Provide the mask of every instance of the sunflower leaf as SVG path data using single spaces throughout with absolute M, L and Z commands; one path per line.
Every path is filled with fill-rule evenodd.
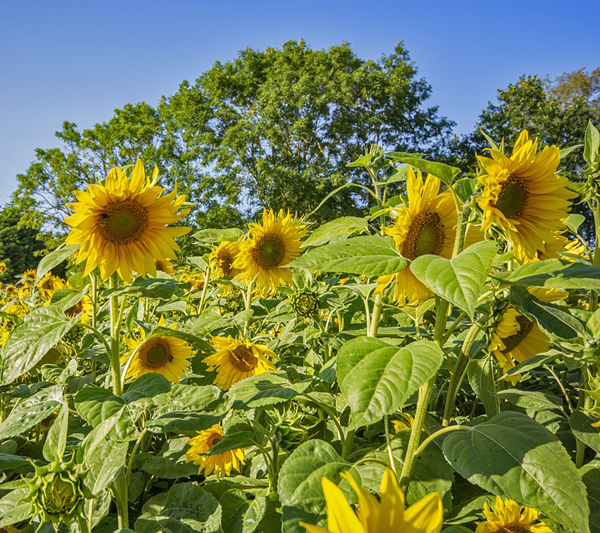
M 257 375 L 248 377 L 232 386 L 228 394 L 234 401 L 234 409 L 250 409 L 283 402 L 302 394 L 311 384 L 310 380 L 292 384 L 289 380 L 286 373 L 282 371 L 271 371 Z
M 455 257 L 450 260 L 434 255 L 424 255 L 415 259 L 410 265 L 410 269 L 417 279 L 437 295 L 467 312 L 472 316 L 478 299 L 497 251 L 497 245 L 490 241 L 483 241 L 474 244 Z
M 600 434 L 599 430 L 591 425 L 594 421 L 584 413 L 576 410 L 570 415 L 569 422 L 572 430 L 576 438 L 591 448 L 597 453 L 600 454 Z
M 392 152 L 384 154 L 385 155 L 394 161 L 397 161 L 408 164 L 438 178 L 445 184 L 450 186 L 455 178 L 462 173 L 461 169 L 437 162 L 427 160 L 402 154 L 396 154 Z
M 341 217 L 320 226 L 301 244 L 306 247 L 322 245 L 332 240 L 333 238 L 341 236 L 348 236 L 353 234 L 368 233 L 368 222 L 366 218 L 352 217 Z
M 402 271 L 406 267 L 407 261 L 397 251 L 394 241 L 391 237 L 373 236 L 353 237 L 341 242 L 322 246 L 310 250 L 294 261 L 289 266 L 328 272 L 358 274 L 369 276 L 382 276 Z
M 429 341 L 418 341 L 400 348 L 377 338 L 363 337 L 347 342 L 339 351 L 337 361 L 337 375 L 341 390 L 352 411 L 352 422 L 349 429 L 353 429 L 380 421 L 383 416 L 395 413 L 420 386 L 433 376 L 442 363 L 443 353 L 437 345 Z
M 52 269 L 67 259 L 75 250 L 79 248 L 79 245 L 64 245 L 49 253 L 40 261 L 36 273 L 36 278 L 35 283 L 39 282 L 44 276 L 47 273 Z
M 494 276 L 505 284 L 550 288 L 600 290 L 600 267 L 596 267 L 582 263 L 558 259 L 551 259 L 527 264 L 517 268 L 506 276 Z
M 474 426 L 468 431 L 454 432 L 448 435 L 443 444 L 443 451 L 446 457 L 460 475 L 491 493 L 514 500 L 522 504 L 536 509 L 565 526 L 570 531 L 589 533 L 588 517 L 590 512 L 585 488 L 574 464 L 558 439 L 545 427 L 523 414 L 516 412 L 502 412 L 488 421 Z
M 302 520 L 312 525 L 325 520 L 325 500 L 322 488 L 322 478 L 326 477 L 335 483 L 339 483 L 341 473 L 349 469 L 351 465 L 339 456 L 335 450 L 329 443 L 319 440 L 312 440 L 302 444 L 294 450 L 284 463 L 280 472 L 278 486 L 278 491 L 283 508 L 283 533 L 300 533 L 304 531 L 297 523 Z

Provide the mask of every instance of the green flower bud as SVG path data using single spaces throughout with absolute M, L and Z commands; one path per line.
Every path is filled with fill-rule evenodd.
M 303 289 L 291 297 L 291 305 L 297 315 L 308 318 L 313 316 L 319 311 L 319 296 L 317 292 L 307 289 Z

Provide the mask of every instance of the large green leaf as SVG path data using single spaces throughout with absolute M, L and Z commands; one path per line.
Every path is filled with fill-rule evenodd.
M 301 394 L 307 390 L 311 383 L 310 381 L 305 381 L 293 384 L 289 380 L 285 371 L 271 371 L 247 378 L 233 385 L 228 393 L 230 397 L 234 399 L 234 408 L 239 409 L 249 409 L 284 402 Z
M 429 341 L 417 341 L 400 348 L 377 338 L 365 337 L 349 341 L 339 351 L 337 361 L 337 375 L 342 393 L 352 410 L 352 429 L 379 421 L 383 416 L 395 413 L 417 389 L 434 375 L 442 363 L 443 353 L 437 344 Z
M 217 243 L 221 241 L 235 241 L 240 240 L 243 236 L 243 231 L 236 228 L 229 228 L 225 229 L 205 229 L 197 232 L 192 236 L 202 244 L 210 244 Z
M 55 347 L 78 321 L 78 316 L 68 320 L 62 310 L 51 306 L 36 308 L 28 314 L 21 323 L 17 325 L 1 353 L 2 359 L 0 372 L 2 385 L 6 385 L 11 383 L 36 365 L 46 354 L 51 348 Z
M 24 400 L 15 406 L 8 417 L 0 425 L 0 440 L 19 435 L 28 430 L 58 410 L 62 404 L 63 400 L 62 385 L 56 385 L 39 391 L 31 397 Z
M 570 416 L 569 421 L 572 431 L 577 438 L 592 449 L 598 454 L 600 454 L 600 429 L 596 427 L 592 427 L 593 420 L 585 414 L 576 410 Z
M 47 435 L 43 450 L 43 457 L 49 462 L 59 462 L 63 460 L 64 450 L 65 452 L 68 432 L 68 405 L 64 403 L 58 415 L 52 423 Z
M 322 478 L 326 477 L 335 483 L 339 483 L 341 473 L 349 469 L 351 465 L 340 457 L 331 445 L 321 440 L 312 440 L 302 444 L 290 455 L 281 468 L 278 485 L 278 491 L 283 508 L 283 533 L 304 533 L 305 529 L 298 525 L 299 520 L 311 524 L 316 524 L 325 520 L 325 501 L 321 484 Z
M 391 237 L 371 236 L 363 236 L 348 239 L 342 242 L 322 246 L 310 250 L 291 263 L 290 266 L 328 272 L 358 274 L 363 274 L 369 276 L 380 276 L 395 273 L 403 270 L 407 262 L 397 251 L 394 241 Z
M 507 275 L 497 276 L 497 278 L 506 283 L 528 286 L 569 289 L 600 289 L 600 267 L 591 266 L 583 263 L 557 259 L 551 259 L 530 263 L 519 267 Z
M 492 241 L 482 241 L 471 246 L 451 260 L 433 255 L 425 255 L 417 258 L 411 263 L 410 268 L 416 278 L 437 295 L 469 313 L 472 317 L 478 299 L 497 251 L 497 246 Z
M 590 165 L 594 163 L 600 148 L 600 134 L 597 128 L 593 124 L 590 119 L 586 128 L 584 139 L 584 160 Z
M 141 297 L 169 300 L 174 295 L 178 288 L 177 284 L 173 279 L 167 278 L 146 278 L 137 277 L 133 283 L 121 288 L 106 289 L 102 295 L 105 297 L 111 296 L 134 295 Z
M 217 500 L 210 494 L 193 483 L 180 483 L 172 486 L 168 492 L 161 493 L 147 501 L 142 508 L 143 514 L 135 521 L 135 532 L 140 533 L 155 533 L 168 531 L 172 533 L 219 533 L 221 524 L 222 510 Z
M 13 490 L 0 498 L 0 528 L 1 528 L 21 522 L 31 517 L 33 510 L 31 503 L 23 501 L 23 498 L 27 496 L 30 489 L 26 488 Z
M 342 217 L 322 225 L 313 232 L 303 243 L 304 246 L 319 246 L 328 242 L 337 237 L 363 233 L 368 233 L 368 222 L 366 218 L 352 217 Z
M 412 156 L 392 152 L 384 154 L 392 160 L 402 162 L 424 171 L 437 177 L 443 182 L 449 186 L 456 177 L 462 173 L 461 169 L 447 165 L 443 163 L 435 162 Z
M 586 491 L 577 471 L 568 454 L 555 436 L 540 424 L 523 414 L 515 412 L 502 412 L 488 421 L 472 427 L 470 431 L 454 432 L 448 435 L 443 444 L 444 454 L 460 475 L 494 494 L 509 498 L 540 511 L 573 531 L 589 533 L 588 520 L 589 512 Z
M 532 295 L 524 287 L 516 286 L 510 289 L 509 302 L 531 319 L 538 323 L 542 329 L 550 334 L 567 340 L 576 338 L 584 334 L 585 325 L 571 315 L 567 307 L 539 300 Z
M 46 255 L 39 263 L 36 273 L 36 283 L 42 279 L 45 274 L 68 258 L 80 245 L 64 245 Z
M 590 509 L 590 529 L 591 533 L 600 533 L 600 460 L 596 459 L 583 467 L 580 471 L 584 483 L 587 489 Z

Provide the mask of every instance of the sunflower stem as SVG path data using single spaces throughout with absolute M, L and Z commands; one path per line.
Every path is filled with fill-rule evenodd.
M 382 310 L 382 298 L 381 294 L 377 294 L 375 297 L 371 316 L 370 323 L 367 335 L 371 337 L 376 337 L 377 333 Z
M 392 470 L 397 478 L 397 472 L 395 463 L 392 449 L 391 444 L 389 429 L 389 419 L 388 415 L 384 415 L 384 429 L 386 441 L 386 446 L 390 463 Z
M 119 308 L 119 297 L 111 293 L 110 298 L 110 314 L 111 336 L 111 345 L 110 358 L 113 386 L 113 393 L 117 396 L 122 396 L 123 390 L 121 384 L 120 351 L 120 337 L 119 333 L 120 327 L 120 321 L 122 317 L 123 307 Z M 110 279 L 109 285 L 112 290 L 118 288 L 118 276 L 115 272 Z
M 465 374 L 471 348 L 480 329 L 487 319 L 487 317 L 483 317 L 474 323 L 468 331 L 462 346 L 455 366 L 452 372 L 448 388 L 444 410 L 442 425 L 447 428 L 455 406 L 457 395 Z
M 422 442 L 418 448 L 415 453 L 415 459 L 419 457 L 424 451 L 428 444 L 429 444 L 438 437 L 444 434 L 452 431 L 461 430 L 471 430 L 472 428 L 468 426 L 459 426 L 457 425 L 443 428 L 435 432 L 429 436 Z

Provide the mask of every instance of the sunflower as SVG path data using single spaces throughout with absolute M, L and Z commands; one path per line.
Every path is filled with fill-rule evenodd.
M 298 523 L 311 533 L 395 533 L 405 531 L 413 533 L 440 533 L 443 522 L 443 507 L 439 491 L 429 494 L 405 510 L 404 495 L 398 484 L 395 474 L 388 467 L 383 476 L 380 492 L 381 496 L 379 500 L 368 491 L 360 487 L 349 473 L 343 473 L 342 477 L 348 481 L 358 496 L 358 513 L 354 512 L 340 488 L 328 479 L 322 477 L 322 485 L 327 507 L 327 529 L 302 522 Z
M 568 238 L 564 233 L 557 233 L 554 234 L 554 239 L 547 243 L 544 250 L 538 252 L 538 256 L 539 260 L 558 258 L 564 259 L 570 261 L 574 261 L 574 259 L 563 254 L 567 254 L 583 258 L 587 258 L 588 252 L 588 247 L 580 238 L 572 239 Z
M 238 278 L 249 283 L 255 280 L 255 289 L 258 294 L 265 295 L 286 282 L 292 281 L 292 271 L 286 265 L 300 256 L 302 238 L 306 233 L 305 226 L 294 218 L 290 213 L 285 214 L 281 209 L 277 215 L 272 211 L 264 209 L 262 216 L 262 224 L 251 223 L 249 227 L 248 238 L 240 243 L 239 252 L 232 266 L 241 271 Z
M 197 273 L 182 273 L 180 280 L 191 287 L 187 289 L 190 294 L 201 291 L 204 287 L 205 282 L 205 278 L 203 273 L 195 274 Z
M 25 286 L 27 287 L 31 287 L 35 284 L 35 280 L 37 275 L 37 273 L 35 269 L 29 269 L 24 272 L 21 276 L 20 283 Z
M 193 351 L 184 340 L 170 336 L 157 336 L 146 339 L 143 329 L 139 340 L 131 339 L 124 339 L 131 351 L 122 358 L 120 362 L 127 362 L 133 356 L 126 375 L 126 379 L 135 379 L 147 373 L 159 373 L 163 375 L 173 383 L 179 383 L 180 379 L 185 377 L 185 371 L 189 366 Z M 164 318 L 160 319 L 159 325 L 164 326 Z M 177 325 L 172 323 L 170 329 L 176 329 Z
M 209 263 L 213 272 L 217 278 L 223 278 L 236 276 L 242 271 L 233 267 L 233 264 L 239 252 L 240 243 L 224 241 L 220 243 L 218 247 L 209 256 Z
M 552 531 L 543 521 L 539 521 L 539 517 L 540 513 L 536 510 L 528 507 L 521 507 L 517 502 L 507 499 L 503 499 L 497 496 L 493 508 L 490 508 L 488 504 L 484 502 L 484 513 L 487 520 L 478 524 L 476 533 L 504 533 L 508 532 L 523 533 L 552 533 Z
M 40 279 L 36 285 L 41 295 L 44 300 L 50 300 L 55 291 L 62 289 L 66 287 L 64 280 L 51 274 L 51 272 L 48 272 Z
M 178 212 L 185 200 L 185 196 L 177 196 L 176 188 L 170 193 L 162 196 L 163 188 L 157 185 L 158 169 L 154 170 L 152 180 L 147 180 L 142 162 L 138 159 L 132 174 L 128 178 L 120 168 L 112 168 L 103 184 L 90 184 L 87 191 L 75 191 L 77 202 L 67 205 L 74 213 L 65 220 L 72 229 L 65 243 L 71 245 L 80 245 L 77 255 L 77 263 L 86 262 L 84 276 L 88 275 L 95 267 L 99 267 L 102 278 L 107 279 L 116 271 L 126 281 L 130 283 L 133 271 L 142 274 L 156 275 L 156 259 L 165 260 L 180 250 L 174 239 L 189 232 L 189 228 L 165 226 L 177 222 L 186 214 L 186 210 Z
M 248 377 L 261 374 L 268 371 L 275 370 L 274 364 L 264 356 L 268 356 L 273 359 L 277 359 L 276 355 L 265 346 L 241 341 L 228 337 L 212 337 L 212 344 L 217 352 L 205 358 L 204 362 L 208 365 L 208 371 L 217 370 L 216 383 L 222 390 L 227 390 L 236 383 Z
M 2 274 L 7 270 L 6 263 L 4 262 L 0 262 L 0 274 Z
M 397 209 L 397 220 L 393 226 L 385 228 L 385 232 L 393 237 L 397 248 L 401 255 L 411 261 L 422 255 L 429 254 L 438 255 L 445 258 L 451 258 L 456 237 L 457 213 L 451 191 L 447 190 L 440 193 L 440 180 L 430 174 L 424 183 L 420 169 L 416 174 L 410 166 L 407 178 L 407 189 L 408 205 Z M 393 299 L 401 306 L 407 304 L 412 305 L 417 304 L 433 295 L 422 283 L 418 281 L 408 267 L 400 272 L 377 278 L 379 285 L 374 293 L 381 293 L 390 283 L 395 282 Z M 470 227 L 465 245 L 481 240 L 482 236 L 476 227 Z
M 199 431 L 197 436 L 190 439 L 187 444 L 191 447 L 186 453 L 187 461 L 199 466 L 199 474 L 203 472 L 206 477 L 214 471 L 217 477 L 230 474 L 232 470 L 241 471 L 241 465 L 245 463 L 245 458 L 243 449 L 236 449 L 213 455 L 204 455 L 216 444 L 224 439 L 223 431 L 220 425 L 217 424 L 206 430 Z
M 170 259 L 168 258 L 163 260 L 161 259 L 155 261 L 155 266 L 157 271 L 160 271 L 169 275 L 174 275 L 175 271 L 172 264 Z
M 394 433 L 396 433 L 403 429 L 412 429 L 414 422 L 414 418 L 411 414 L 407 413 L 401 413 L 402 420 L 391 420 L 394 428 Z
M 513 153 L 510 158 L 498 150 L 490 149 L 491 158 L 477 156 L 483 170 L 478 179 L 483 186 L 482 197 L 477 201 L 483 212 L 483 229 L 488 230 L 492 224 L 498 225 L 505 233 L 513 248 L 516 259 L 521 263 L 535 258 L 540 250 L 545 250 L 545 244 L 554 240 L 555 233 L 564 230 L 565 226 L 563 220 L 567 215 L 571 204 L 570 200 L 577 195 L 567 189 L 569 182 L 566 178 L 555 174 L 560 161 L 560 152 L 557 146 L 546 147 L 538 154 L 538 140 L 530 140 L 527 130 L 523 130 L 514 146 Z
M 546 352 L 550 346 L 550 341 L 537 324 L 509 305 L 504 310 L 499 320 L 493 329 L 488 350 L 495 355 L 501 367 L 505 373 L 515 366 L 515 361 L 521 363 L 538 354 Z M 530 289 L 530 293 L 542 301 L 550 302 L 562 300 L 567 296 L 566 292 L 559 289 Z M 513 385 L 519 381 L 520 376 L 516 375 L 509 378 Z
M 65 310 L 64 313 L 67 317 L 72 318 L 82 313 L 81 322 L 88 324 L 91 318 L 93 310 L 93 306 L 91 298 L 87 295 L 83 295 L 83 297 L 75 304 L 71 307 Z

